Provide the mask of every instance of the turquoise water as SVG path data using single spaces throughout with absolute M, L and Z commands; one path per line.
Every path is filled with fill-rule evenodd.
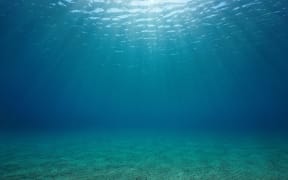
M 0 73 L 1 127 L 8 129 L 83 128 L 92 127 L 96 128 L 111 127 L 172 127 L 193 129 L 220 128 L 224 131 L 232 128 L 236 130 L 245 128 L 274 130 L 287 129 L 288 108 L 288 72 L 287 53 L 288 45 L 287 0 L 200 0 L 49 0 L 45 1 L 33 0 L 20 0 L 18 1 L 0 1 L 0 20 L 1 56 Z
M 1 142 L 0 161 L 0 179 L 85 179 L 116 180 L 120 179 L 127 180 L 138 180 L 142 179 L 163 180 L 173 180 L 177 179 L 181 180 L 204 179 L 236 179 L 266 180 L 275 179 L 287 179 L 288 175 L 288 146 L 285 139 L 250 136 L 243 137 L 209 136 L 181 136 L 169 135 L 161 136 L 127 135 L 89 134 L 84 136 L 80 134 L 71 134 L 63 136 L 63 135 L 16 139 Z
M 170 180 L 187 179 L 242 179 L 261 180 L 288 179 L 288 16 L 288 0 L 0 0 L 0 180 L 21 179 L 76 179 L 122 180 L 157 179 Z

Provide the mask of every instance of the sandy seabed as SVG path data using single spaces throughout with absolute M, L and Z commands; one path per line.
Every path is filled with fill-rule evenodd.
M 130 180 L 160 180 L 221 179 L 225 179 L 229 180 L 234 179 L 257 179 L 261 180 L 270 179 L 288 179 L 288 143 L 285 139 L 269 138 L 229 138 L 229 140 L 224 137 L 220 138 L 180 137 L 160 137 L 152 136 L 148 137 L 140 136 L 104 136 L 92 135 L 83 137 L 70 135 L 68 136 L 52 136 L 22 139 L 20 138 L 1 138 L 0 153 L 0 179 L 8 180 L 13 179 L 69 179 Z

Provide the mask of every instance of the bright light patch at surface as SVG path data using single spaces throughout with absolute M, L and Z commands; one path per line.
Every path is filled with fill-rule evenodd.
M 149 5 L 151 5 L 155 4 L 156 1 L 154 0 L 149 0 Z
M 94 30 L 96 39 L 109 39 L 117 42 L 123 47 L 135 47 L 142 44 L 149 49 L 153 49 L 156 45 L 158 51 L 163 51 L 168 50 L 172 52 L 169 48 L 164 46 L 158 47 L 162 44 L 177 44 L 177 47 L 184 48 L 188 46 L 192 43 L 195 50 L 200 42 L 213 39 L 214 42 L 208 42 L 214 44 L 217 48 L 221 44 L 220 39 L 231 39 L 238 36 L 237 33 L 241 33 L 241 29 L 237 28 L 234 19 L 247 19 L 245 12 L 252 12 L 259 15 L 257 24 L 271 22 L 269 18 L 273 16 L 266 16 L 269 11 L 260 0 L 254 0 L 247 2 L 236 0 L 227 1 L 213 0 L 80 0 L 61 0 L 56 3 L 52 3 L 51 8 L 58 6 L 65 8 L 68 12 L 67 15 L 77 21 L 83 21 L 82 27 L 84 33 Z M 225 29 L 228 33 L 220 33 L 214 34 L 220 29 Z M 89 30 L 84 28 L 89 26 Z M 178 52 L 171 53 L 176 55 Z

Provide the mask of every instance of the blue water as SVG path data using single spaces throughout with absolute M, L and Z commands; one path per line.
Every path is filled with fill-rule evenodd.
M 200 136 L 186 137 L 177 135 L 153 136 L 124 134 L 115 136 L 115 134 L 72 134 L 35 137 L 31 138 L 14 138 L 4 141 L 2 139 L 0 158 L 0 179 L 85 179 L 140 180 L 148 179 L 159 180 L 166 179 L 170 180 L 179 179 L 183 180 L 190 179 L 246 179 L 250 180 L 259 179 L 287 179 L 288 158 L 287 149 L 288 151 L 287 139 L 283 139 L 267 137 L 235 137 L 231 138 L 218 136 L 212 138 L 208 136 Z
M 0 0 L 0 132 L 1 136 L 0 163 L 0 178 L 11 179 L 250 179 L 287 179 L 287 147 L 288 113 L 288 2 L 284 0 L 45 0 L 15 0 L 10 1 Z M 110 139 L 114 143 L 102 142 L 98 136 Z M 72 172 L 76 169 L 81 169 L 78 175 Z M 54 143 L 51 139 L 59 140 Z

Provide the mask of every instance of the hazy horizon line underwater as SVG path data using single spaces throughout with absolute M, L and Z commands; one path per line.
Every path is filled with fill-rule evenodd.
M 45 0 L 0 1 L 0 179 L 8 180 L 21 179 L 48 179 L 150 180 L 228 179 L 250 180 L 288 179 L 288 145 L 287 141 L 288 119 L 288 0 Z

